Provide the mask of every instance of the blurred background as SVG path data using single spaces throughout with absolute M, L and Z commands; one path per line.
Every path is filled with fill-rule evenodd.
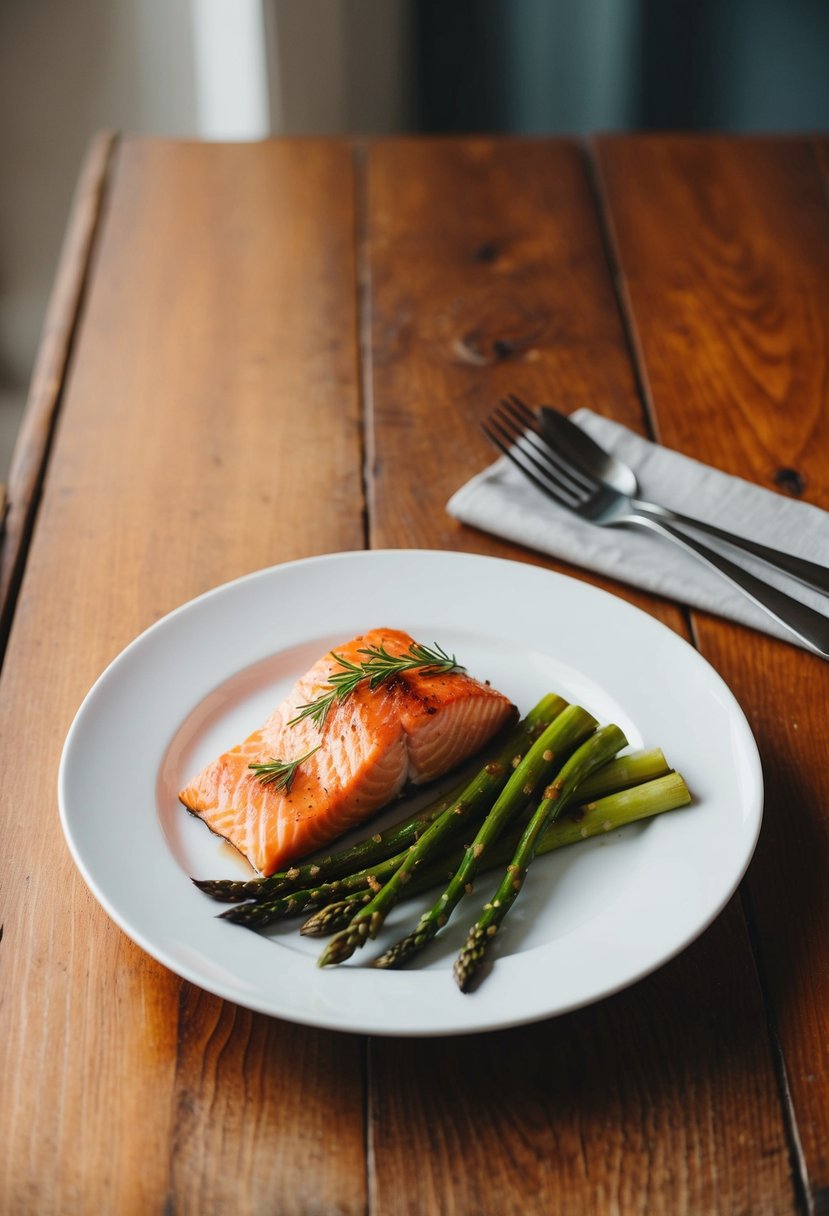
M 92 134 L 101 129 L 199 139 L 256 139 L 278 134 L 390 134 L 398 132 L 491 132 L 578 136 L 599 130 L 827 131 L 829 117 L 829 0 L 0 0 L 0 428 L 0 482 L 5 478 L 81 160 Z

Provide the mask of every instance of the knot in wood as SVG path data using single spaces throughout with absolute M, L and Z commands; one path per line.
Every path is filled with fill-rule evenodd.
M 493 241 L 489 241 L 483 243 L 476 248 L 473 254 L 473 260 L 478 263 L 487 264 L 497 261 L 500 252 L 497 244 Z
M 801 496 L 805 488 L 805 479 L 799 471 L 790 467 L 780 467 L 774 472 L 773 477 L 774 482 L 780 489 L 793 496 Z

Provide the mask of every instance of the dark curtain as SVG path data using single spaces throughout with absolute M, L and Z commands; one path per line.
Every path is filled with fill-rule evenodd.
M 829 128 L 829 2 L 825 0 L 415 0 L 417 125 L 422 131 L 493 131 L 538 133 L 605 129 L 784 130 L 824 130 Z

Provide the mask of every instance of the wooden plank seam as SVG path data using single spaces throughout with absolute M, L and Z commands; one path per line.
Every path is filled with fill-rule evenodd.
M 84 161 L 58 261 L 55 281 L 46 311 L 38 355 L 32 375 L 28 397 L 13 455 L 6 496 L 0 554 L 0 667 L 5 652 L 33 529 L 65 384 L 84 303 L 91 265 L 104 217 L 110 173 L 118 138 L 114 132 L 101 132 L 92 140 Z

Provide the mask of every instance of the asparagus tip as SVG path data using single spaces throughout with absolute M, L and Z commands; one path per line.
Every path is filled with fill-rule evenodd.
M 252 897 L 259 898 L 261 894 L 260 884 L 266 881 L 261 879 L 249 880 L 219 879 L 200 879 L 190 876 L 191 881 L 202 893 L 219 902 L 232 903 L 239 903 Z
M 368 922 L 352 922 L 348 927 L 335 934 L 319 958 L 317 966 L 321 967 L 338 964 L 345 961 L 354 953 L 356 949 L 364 945 L 368 935 Z
M 374 961 L 373 966 L 382 969 L 394 969 L 402 965 L 418 949 L 415 936 L 412 932 L 389 948 Z
M 354 914 L 354 902 L 350 900 L 343 900 L 322 907 L 312 914 L 300 927 L 299 931 L 302 936 L 312 936 L 324 937 L 348 926 Z
M 260 919 L 261 905 L 254 901 L 250 900 L 244 903 L 240 903 L 230 907 L 215 915 L 217 919 L 224 919 L 237 924 L 246 925 Z
M 222 902 L 237 902 L 244 898 L 244 894 L 240 892 L 240 884 L 232 880 L 200 879 L 190 876 L 190 880 L 197 889 L 207 896 Z
M 481 925 L 475 925 L 470 931 L 466 942 L 459 954 L 453 966 L 453 975 L 458 987 L 463 994 L 468 992 L 482 965 L 492 938 Z

